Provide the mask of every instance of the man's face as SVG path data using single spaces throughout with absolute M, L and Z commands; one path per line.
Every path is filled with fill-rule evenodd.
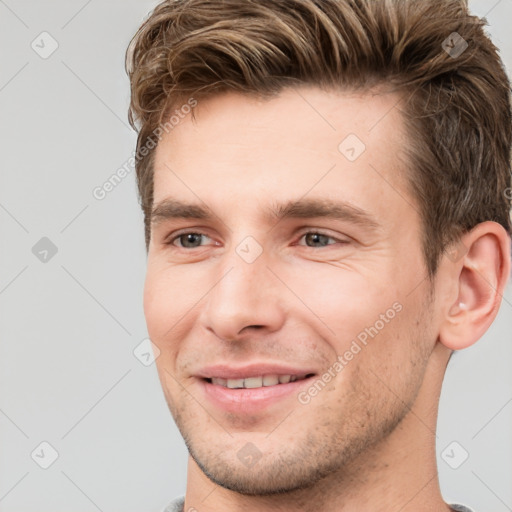
M 152 227 L 144 302 L 149 335 L 161 352 L 156 364 L 167 402 L 195 461 L 213 481 L 230 489 L 249 494 L 266 494 L 312 485 L 321 477 L 343 468 L 385 436 L 399 423 L 416 397 L 437 337 L 427 300 L 430 288 L 423 259 L 419 213 L 406 185 L 407 167 L 401 155 L 405 140 L 401 115 L 394 107 L 400 99 L 394 95 L 327 93 L 312 87 L 286 91 L 266 103 L 230 92 L 198 103 L 195 122 L 188 115 L 157 145 L 154 181 L 154 206 L 156 213 Z

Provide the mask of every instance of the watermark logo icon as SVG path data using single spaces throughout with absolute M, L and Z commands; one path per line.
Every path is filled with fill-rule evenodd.
M 455 59 L 457 58 L 467 49 L 468 45 L 467 41 L 461 36 L 457 32 L 453 32 L 443 41 L 442 46 L 443 50 L 451 57 Z
M 247 263 L 252 263 L 262 254 L 263 250 L 262 246 L 258 243 L 254 237 L 248 236 L 237 246 L 236 251 L 239 256 Z
M 261 459 L 262 455 L 261 451 L 251 442 L 248 442 L 238 451 L 237 456 L 238 458 L 246 467 L 251 468 Z
M 345 158 L 351 162 L 353 162 L 359 158 L 364 152 L 366 148 L 365 144 L 355 134 L 351 133 L 338 145 L 338 150 Z
M 45 31 L 43 31 L 33 40 L 31 44 L 31 48 L 43 59 L 47 59 L 58 49 L 59 45 L 56 39 L 52 35 Z
M 149 338 L 145 338 L 133 351 L 134 356 L 145 366 L 150 366 L 160 355 L 160 351 L 157 345 L 154 344 Z
M 441 458 L 453 469 L 457 469 L 469 458 L 469 454 L 465 448 L 461 444 L 456 441 L 452 441 L 441 453 Z
M 56 449 L 47 441 L 43 441 L 32 451 L 31 456 L 35 463 L 43 469 L 47 469 L 58 459 L 59 455 Z
M 458 239 L 458 241 L 452 244 L 447 248 L 446 253 L 448 259 L 454 263 L 458 261 L 468 253 L 468 249 L 462 241 Z
M 57 254 L 58 250 L 57 246 L 47 237 L 42 237 L 32 248 L 32 253 L 43 263 L 47 263 Z

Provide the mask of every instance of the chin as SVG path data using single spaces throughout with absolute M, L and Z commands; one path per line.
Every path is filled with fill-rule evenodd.
M 324 476 L 308 467 L 308 475 L 301 468 L 291 468 L 283 462 L 278 463 L 264 464 L 257 463 L 251 468 L 246 468 L 237 460 L 229 464 L 222 460 L 213 461 L 209 460 L 206 464 L 197 457 L 189 450 L 191 456 L 202 471 L 212 482 L 228 490 L 247 496 L 272 496 L 285 494 L 314 487 L 318 481 Z

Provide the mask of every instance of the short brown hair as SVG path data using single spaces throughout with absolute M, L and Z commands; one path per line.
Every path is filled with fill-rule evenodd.
M 325 89 L 368 90 L 376 86 L 385 86 L 399 92 L 403 100 L 401 107 L 408 131 L 409 147 L 405 148 L 410 168 L 408 183 L 419 206 L 423 228 L 423 249 L 429 277 L 434 276 L 442 253 L 448 245 L 479 223 L 488 220 L 498 222 L 511 234 L 510 203 L 510 168 L 512 125 L 510 84 L 496 48 L 484 32 L 485 20 L 469 14 L 466 1 L 458 0 L 165 0 L 157 6 L 136 33 L 127 50 L 126 65 L 131 85 L 130 123 L 138 132 L 136 170 L 141 203 L 145 217 L 146 246 L 149 246 L 153 187 L 154 134 L 163 120 L 190 97 L 199 100 L 228 90 L 266 98 L 274 96 L 287 86 L 314 85 Z

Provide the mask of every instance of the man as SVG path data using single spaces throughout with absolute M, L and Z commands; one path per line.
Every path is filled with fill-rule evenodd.
M 511 113 L 508 81 L 496 49 L 483 32 L 483 21 L 469 14 L 464 1 L 362 0 L 174 0 L 161 3 L 139 29 L 126 54 L 132 90 L 130 120 L 138 129 L 137 176 L 145 222 L 148 262 L 144 304 L 149 336 L 160 352 L 156 363 L 165 397 L 190 453 L 186 494 L 168 506 L 168 511 L 353 511 L 406 512 L 470 510 L 443 502 L 438 483 L 435 450 L 437 406 L 445 369 L 452 352 L 473 345 L 494 321 L 510 272 L 510 183 Z

